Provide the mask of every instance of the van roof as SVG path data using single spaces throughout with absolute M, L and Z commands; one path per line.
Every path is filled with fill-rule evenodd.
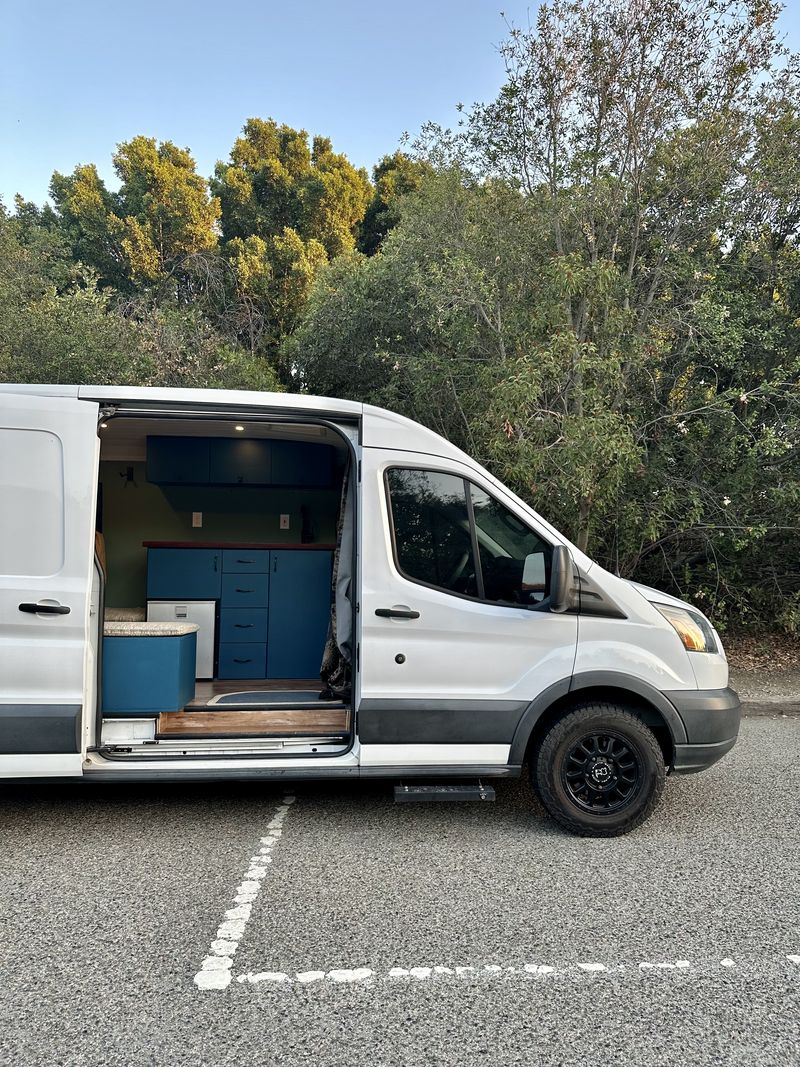
M 362 443 L 367 447 L 392 448 L 473 462 L 461 450 L 433 431 L 414 421 L 391 411 L 359 402 L 304 394 L 196 388 L 177 388 L 106 385 L 0 384 L 0 391 L 38 395 L 63 396 L 110 404 L 129 404 L 143 408 L 150 404 L 214 408 L 261 409 L 265 408 L 303 415 L 317 415 L 362 423 Z
M 302 394 L 197 388 L 181 388 L 105 385 L 7 384 L 1 383 L 0 391 L 55 396 L 65 396 L 110 403 L 130 402 L 138 405 L 152 402 L 182 405 L 190 404 L 201 406 L 268 407 L 298 411 L 328 412 L 357 418 L 362 415 L 364 405 L 358 402 L 312 396 Z

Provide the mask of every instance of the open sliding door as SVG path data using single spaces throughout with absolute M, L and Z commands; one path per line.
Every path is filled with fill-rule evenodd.
M 97 436 L 98 405 L 68 397 L 0 392 L 0 777 L 80 776 L 86 744 L 84 728 L 87 692 L 93 696 L 94 661 L 89 640 L 91 583 L 93 571 L 95 516 L 99 444 Z

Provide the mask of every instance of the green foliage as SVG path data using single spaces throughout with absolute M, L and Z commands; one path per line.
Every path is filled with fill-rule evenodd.
M 228 163 L 218 163 L 211 186 L 222 208 L 222 231 L 226 240 L 254 235 L 264 239 L 280 236 L 287 229 L 293 230 L 304 241 L 317 240 L 330 257 L 352 251 L 355 246 L 355 234 L 369 200 L 371 189 L 366 173 L 353 167 L 344 155 L 334 153 L 329 139 L 316 136 L 310 148 L 306 131 L 278 125 L 272 120 L 250 119 L 234 145 Z
M 266 362 L 226 343 L 199 309 L 126 304 L 125 311 L 114 305 L 110 291 L 99 289 L 91 272 L 73 265 L 61 235 L 26 207 L 12 219 L 0 210 L 0 380 L 11 382 L 40 382 L 61 383 L 110 382 L 124 384 L 245 388 L 273 390 L 279 387 L 274 371 Z
M 53 174 L 50 192 L 78 260 L 96 270 L 103 284 L 127 289 L 160 281 L 188 255 L 214 250 L 218 241 L 216 226 L 219 215 L 219 202 L 209 197 L 205 180 L 196 173 L 191 154 L 169 142 L 158 144 L 153 138 L 137 137 L 120 145 L 114 157 L 114 167 L 121 184 L 119 192 L 109 193 L 93 165 L 76 167 L 72 175 Z
M 399 203 L 399 220 L 372 259 L 335 264 L 320 276 L 289 350 L 307 388 L 391 404 L 444 433 L 477 457 L 608 567 L 695 598 L 721 622 L 754 618 L 796 627 L 800 577 L 800 373 L 797 134 L 792 78 L 764 76 L 775 54 L 774 6 L 653 0 L 635 9 L 612 0 L 585 3 L 558 1 L 540 8 L 535 29 L 511 32 L 503 50 L 508 78 L 496 102 L 475 108 L 458 134 L 430 126 L 416 148 L 437 171 Z
M 384 156 L 373 170 L 374 191 L 361 223 L 358 242 L 359 250 L 370 256 L 376 252 L 389 232 L 399 221 L 399 202 L 402 197 L 418 190 L 427 177 L 432 175 L 433 169 L 426 161 L 414 159 L 405 153 L 398 151 L 391 155 Z

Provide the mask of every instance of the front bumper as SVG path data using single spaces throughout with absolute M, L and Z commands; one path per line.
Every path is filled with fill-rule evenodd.
M 725 755 L 735 744 L 739 730 L 741 715 L 741 707 L 738 695 L 732 688 L 714 690 L 693 690 L 668 692 L 664 694 L 676 709 L 685 727 L 687 743 L 676 744 L 672 770 L 678 773 L 694 773 L 710 767 Z

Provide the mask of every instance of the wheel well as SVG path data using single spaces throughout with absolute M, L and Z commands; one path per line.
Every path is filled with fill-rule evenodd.
M 674 743 L 669 726 L 659 711 L 643 697 L 621 688 L 606 686 L 584 688 L 571 692 L 558 699 L 545 710 L 536 722 L 528 742 L 526 753 L 526 760 L 530 760 L 537 746 L 553 725 L 571 711 L 588 703 L 603 702 L 617 704 L 633 714 L 649 727 L 655 736 L 662 751 L 666 765 L 671 767 L 674 757 Z

